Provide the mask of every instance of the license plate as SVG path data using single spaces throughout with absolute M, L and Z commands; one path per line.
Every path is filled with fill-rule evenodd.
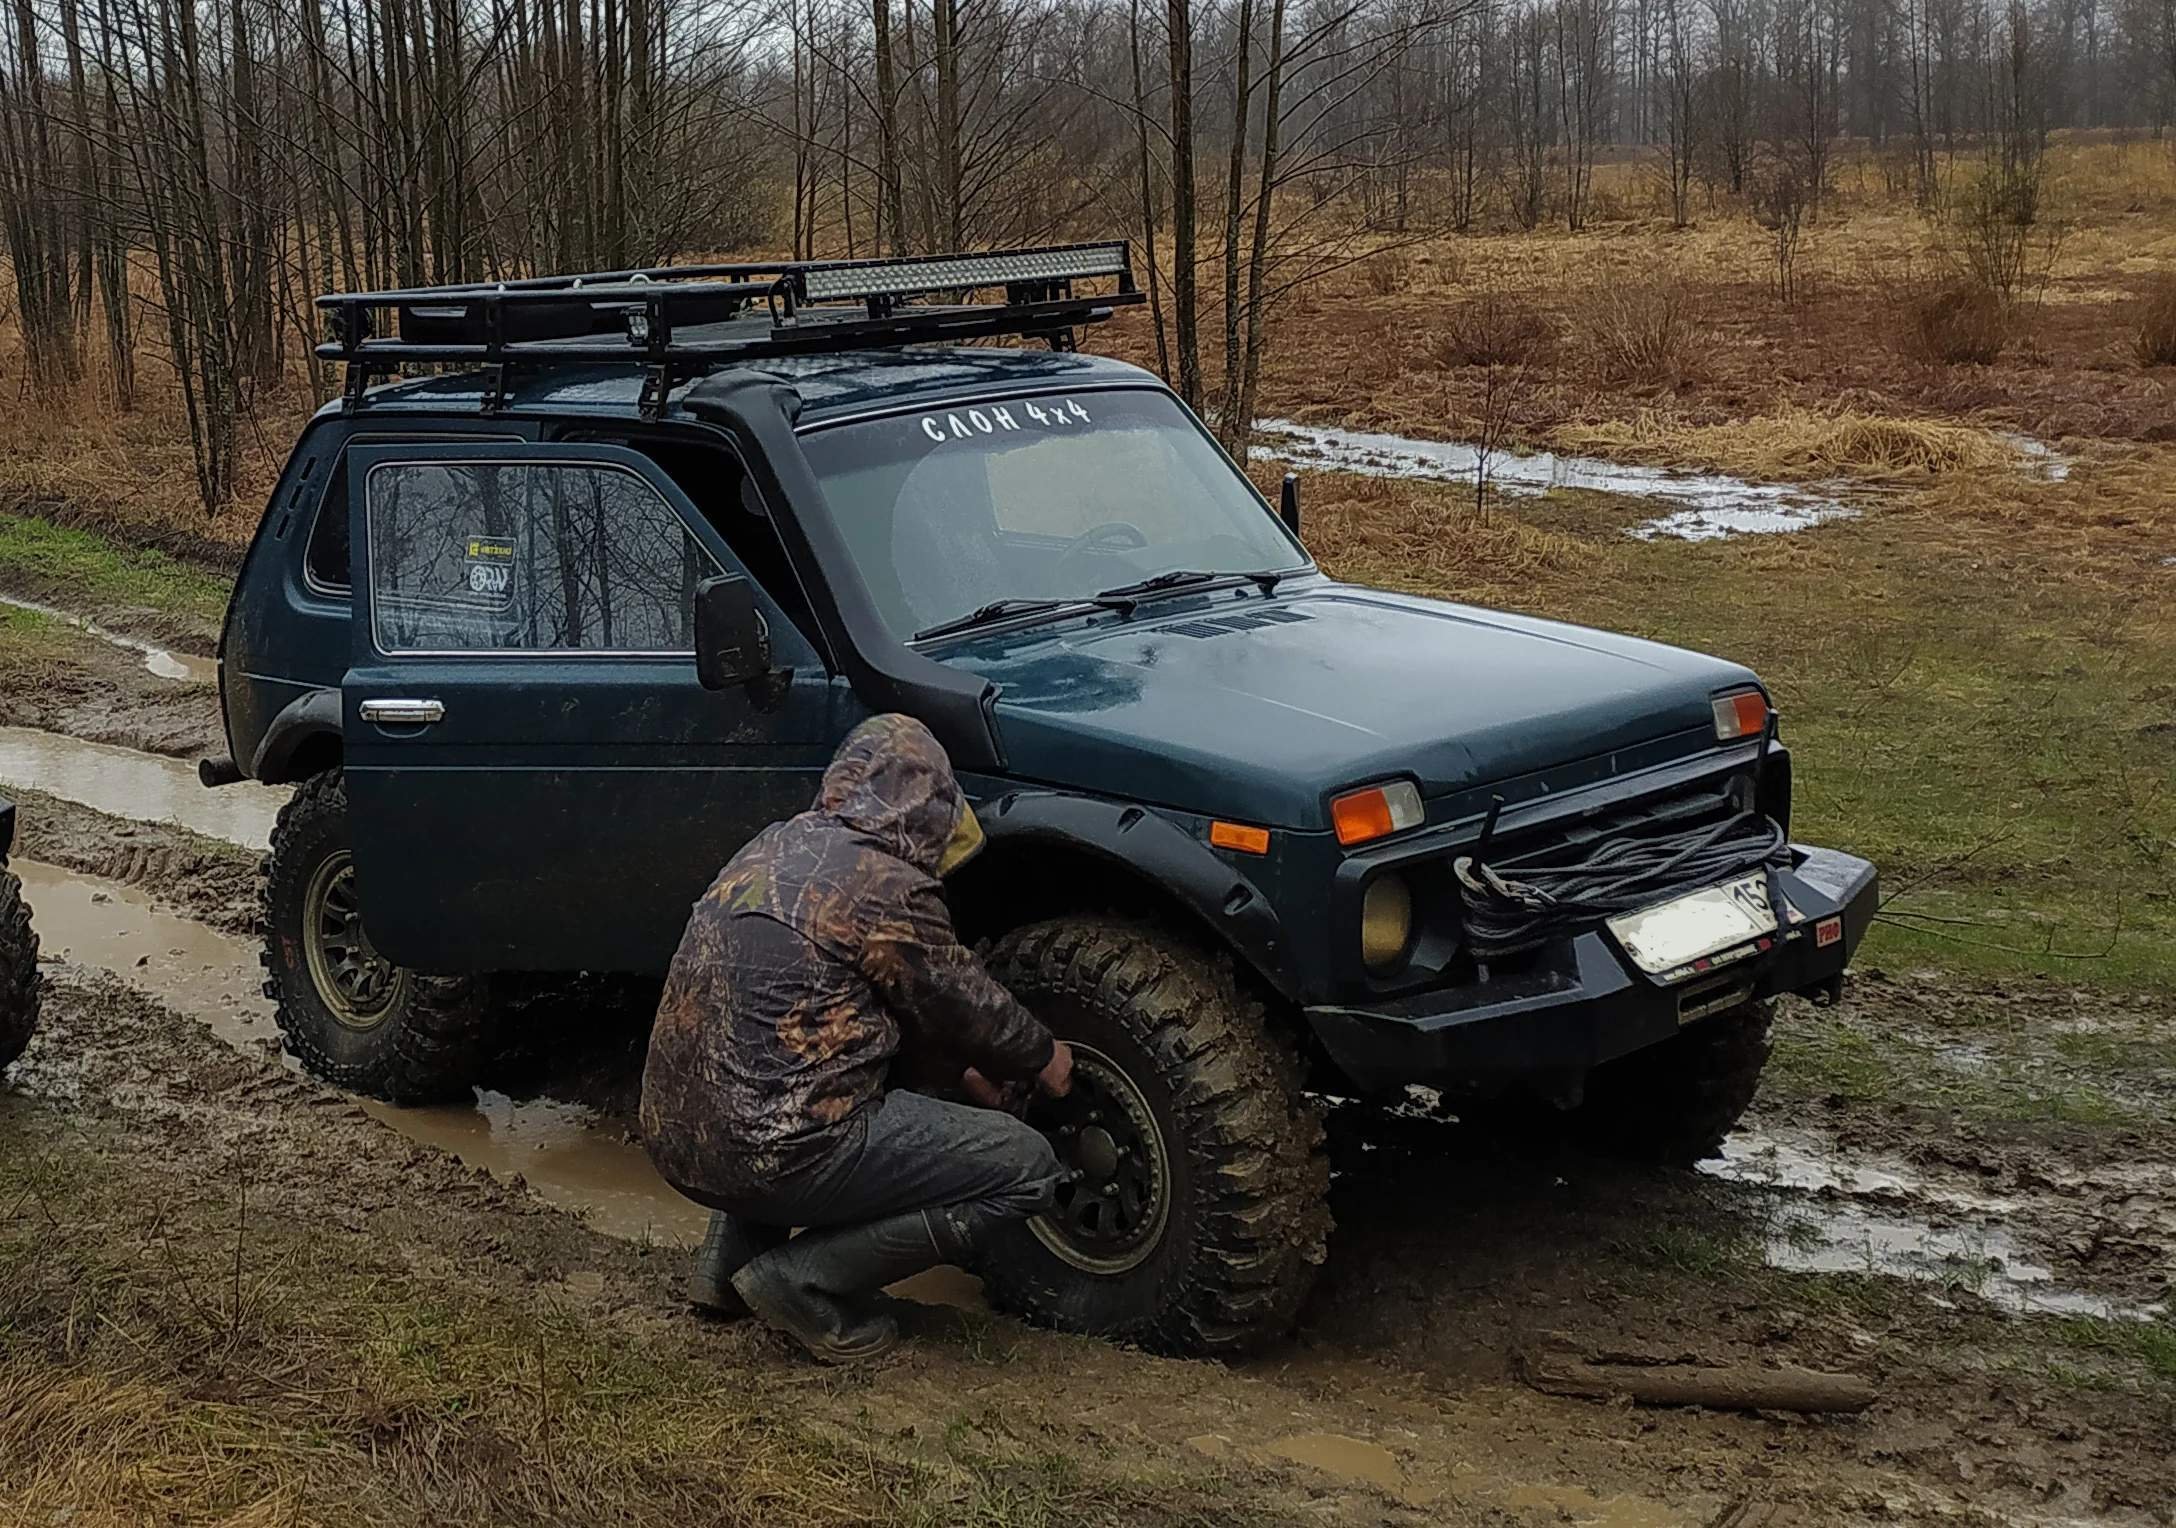
M 1769 900 L 1766 876 L 1757 874 L 1723 885 L 1699 890 L 1644 909 L 1610 918 L 1607 925 L 1634 963 L 1649 974 L 1660 975 L 1777 931 L 1777 918 Z

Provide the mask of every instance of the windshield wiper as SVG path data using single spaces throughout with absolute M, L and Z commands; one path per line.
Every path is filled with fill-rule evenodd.
M 987 603 L 966 614 L 916 632 L 911 640 L 922 641 L 969 630 L 1009 618 L 1039 614 L 1056 610 L 1066 605 L 1084 603 L 1079 600 L 1008 598 Z
M 1094 598 L 1098 602 L 1129 610 L 1137 599 L 1160 592 L 1194 587 L 1206 583 L 1223 580 L 1243 580 L 1257 584 L 1266 595 L 1289 573 L 1277 570 L 1211 572 L 1202 570 L 1176 569 L 1146 579 L 1100 591 Z

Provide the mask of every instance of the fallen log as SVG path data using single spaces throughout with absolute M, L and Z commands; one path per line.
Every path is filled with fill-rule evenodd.
M 1771 1410 L 1812 1413 L 1865 1411 L 1879 1396 L 1873 1385 L 1858 1376 L 1790 1367 L 1725 1366 L 1690 1363 L 1637 1364 L 1588 1362 L 1578 1359 L 1551 1356 L 1526 1359 L 1521 1365 L 1527 1384 L 1545 1393 L 1596 1399 L 1626 1398 L 1639 1405 L 1688 1406 L 1741 1411 Z

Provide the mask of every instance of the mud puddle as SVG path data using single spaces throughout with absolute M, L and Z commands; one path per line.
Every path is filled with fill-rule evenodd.
M 1859 511 L 1831 498 L 1795 486 L 1754 483 L 1722 475 L 1683 473 L 1552 453 L 1491 453 L 1488 480 L 1503 494 L 1534 496 L 1562 487 L 1672 502 L 1682 507 L 1629 529 L 1635 539 L 1715 540 L 1737 535 L 1786 533 L 1857 515 Z M 1254 447 L 1255 457 L 1367 476 L 1472 483 L 1479 466 L 1479 453 L 1470 445 L 1298 424 L 1280 419 L 1264 419 L 1256 427 L 1276 443 Z
M 407 1109 L 356 1097 L 356 1106 L 407 1139 L 442 1150 L 503 1180 L 523 1182 L 548 1204 L 583 1215 L 592 1228 L 614 1237 L 692 1247 L 701 1237 L 709 1213 L 673 1192 L 659 1179 L 644 1150 L 586 1107 L 547 1099 L 517 1100 L 502 1093 L 480 1089 L 473 1104 Z M 40 934 L 42 958 L 107 969 L 162 1005 L 205 1024 L 216 1036 L 241 1050 L 260 1053 L 279 1044 L 272 1003 L 263 996 L 257 946 L 164 910 L 130 887 L 32 861 L 14 860 Z M 980 1282 L 957 1269 L 941 1268 L 894 1286 L 895 1292 L 930 1304 L 984 1308 Z M 64 1058 L 48 1057 L 19 1081 L 26 1087 L 65 1093 L 68 1077 Z
M 246 781 L 214 790 L 201 785 L 193 764 L 174 758 L 24 727 L 0 725 L 0 781 L 34 789 L 117 816 L 175 824 L 252 850 L 263 850 L 288 792 Z
M 2030 1207 L 2012 1199 L 1931 1183 L 1903 1162 L 1878 1158 L 1848 1160 L 1815 1131 L 1744 1129 L 1727 1139 L 1721 1157 L 1699 1165 L 1709 1177 L 1773 1191 L 1777 1201 L 1763 1243 L 1768 1265 L 1792 1272 L 1881 1274 L 1962 1290 L 2021 1313 L 2093 1316 L 2121 1320 L 2154 1320 L 2163 1307 L 2119 1300 L 2064 1284 L 2056 1271 L 2034 1255 L 2005 1223 Z
M 67 624 L 93 638 L 138 656 L 147 671 L 160 678 L 183 683 L 216 685 L 218 678 L 217 659 L 174 652 L 158 645 L 114 632 L 92 619 L 41 602 L 0 593 L 0 605 L 28 611 Z

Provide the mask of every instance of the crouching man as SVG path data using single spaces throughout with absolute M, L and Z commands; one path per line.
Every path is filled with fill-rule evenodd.
M 991 1226 L 1045 1210 L 1062 1172 L 1045 1138 L 1011 1113 L 886 1086 L 903 1042 L 924 1073 L 938 1056 L 958 1090 L 991 1106 L 1031 1081 L 1052 1096 L 1070 1088 L 1071 1053 L 1001 987 L 956 936 L 937 880 L 980 847 L 981 833 L 936 739 L 916 720 L 887 714 L 856 727 L 829 766 L 813 809 L 762 832 L 728 863 L 694 910 L 668 975 L 646 1060 L 640 1118 L 649 1151 L 668 1183 L 715 1212 L 695 1267 L 691 1298 L 722 1315 L 749 1309 L 827 1362 L 873 1357 L 897 1341 L 896 1325 L 870 1299 L 883 1286 L 943 1262 L 970 1267 Z

